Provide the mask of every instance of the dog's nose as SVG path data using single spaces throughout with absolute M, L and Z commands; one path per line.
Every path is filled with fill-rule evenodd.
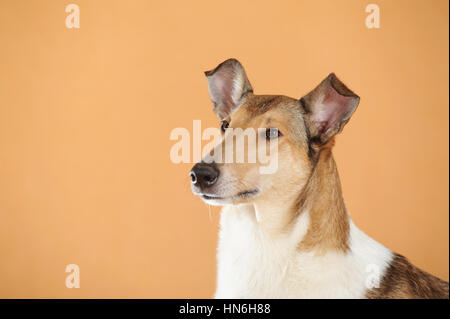
M 217 180 L 220 172 L 215 163 L 197 163 L 192 169 L 190 173 L 191 179 L 192 184 L 201 188 L 204 189 L 213 185 Z

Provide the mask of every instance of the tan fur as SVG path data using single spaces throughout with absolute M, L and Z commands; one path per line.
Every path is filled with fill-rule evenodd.
M 298 250 L 314 250 L 319 253 L 324 253 L 331 250 L 346 252 L 349 247 L 348 243 L 349 233 L 349 218 L 347 214 L 342 195 L 341 186 L 336 165 L 331 152 L 331 148 L 334 143 L 334 139 L 321 149 L 317 163 L 313 169 L 311 176 L 306 186 L 298 199 L 296 207 L 296 212 L 302 212 L 309 208 L 310 220 L 310 225 L 304 239 L 299 243 Z

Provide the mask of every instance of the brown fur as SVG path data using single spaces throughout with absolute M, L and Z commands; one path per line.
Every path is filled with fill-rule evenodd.
M 449 283 L 431 275 L 421 270 L 410 263 L 406 258 L 399 254 L 395 254 L 394 257 L 385 273 L 379 288 L 374 288 L 367 293 L 367 298 L 375 299 L 379 298 L 402 299 L 400 298 L 417 299 L 431 298 L 434 299 L 449 299 Z
M 294 210 L 296 212 L 302 212 L 309 209 L 310 219 L 310 225 L 305 236 L 298 246 L 298 250 L 310 250 L 314 249 L 316 252 L 323 253 L 330 250 L 334 250 L 346 252 L 349 247 L 348 241 L 349 235 L 349 220 L 343 200 L 340 181 L 336 165 L 331 152 L 331 148 L 334 143 L 334 139 L 331 139 L 320 151 L 319 157 L 306 186 L 299 197 Z
M 251 118 L 255 117 L 255 116 L 263 114 L 271 109 L 276 108 L 276 107 L 287 103 L 292 101 L 293 99 L 288 97 L 277 95 L 251 95 L 247 100 L 245 108 L 250 113 L 249 116 Z

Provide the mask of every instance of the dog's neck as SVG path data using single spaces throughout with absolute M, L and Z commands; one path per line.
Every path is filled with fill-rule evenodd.
M 308 223 L 305 233 L 299 238 L 298 249 L 304 251 L 313 251 L 317 253 L 324 253 L 328 251 L 341 251 L 345 252 L 348 248 L 349 232 L 349 219 L 343 199 L 340 181 L 336 165 L 331 152 L 331 148 L 324 148 L 318 154 L 309 177 L 305 185 L 301 185 L 298 189 L 294 187 L 283 196 L 279 196 L 278 200 L 258 201 L 254 204 L 255 218 L 262 229 L 269 235 L 275 236 L 292 232 L 299 222 Z

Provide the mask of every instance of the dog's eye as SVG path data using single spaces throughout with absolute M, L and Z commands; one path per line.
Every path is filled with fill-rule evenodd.
M 268 128 L 267 130 L 266 128 L 266 133 L 265 135 L 267 140 L 269 140 L 277 138 L 283 135 L 281 133 L 277 128 Z
M 221 128 L 222 132 L 225 132 L 226 130 L 229 126 L 229 122 L 225 120 L 224 119 L 221 123 Z

